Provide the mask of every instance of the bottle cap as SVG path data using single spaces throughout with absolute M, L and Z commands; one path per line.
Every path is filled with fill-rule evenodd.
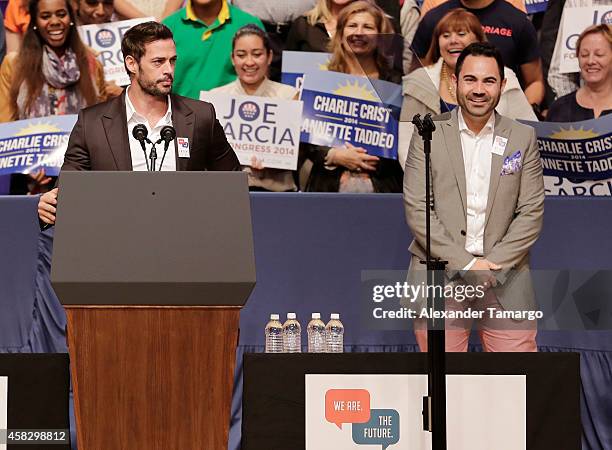
M 332 313 L 330 316 L 331 320 L 339 320 L 340 318 L 340 317 L 339 313 Z
M 270 320 L 279 320 L 280 317 L 279 314 L 271 314 L 270 316 Z
M 321 318 L 321 314 L 317 312 L 313 312 L 315 313 L 312 313 L 312 319 L 319 319 Z
M 292 312 L 288 312 L 290 313 L 287 313 L 287 319 L 296 319 L 296 313 Z

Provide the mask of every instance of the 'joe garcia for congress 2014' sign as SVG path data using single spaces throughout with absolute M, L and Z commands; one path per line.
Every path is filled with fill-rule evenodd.
M 302 102 L 296 101 L 262 97 L 248 96 L 234 96 L 221 93 L 201 92 L 200 98 L 213 104 L 217 113 L 217 117 L 223 128 L 227 138 L 242 165 L 252 165 L 253 156 L 267 168 L 296 170 L 299 150 L 300 130 L 300 123 L 302 111 Z

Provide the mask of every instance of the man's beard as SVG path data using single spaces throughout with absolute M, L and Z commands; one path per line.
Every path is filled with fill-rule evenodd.
M 164 80 L 149 81 L 138 78 L 137 81 L 141 89 L 148 94 L 155 97 L 164 97 L 170 93 L 170 88 L 167 93 L 163 91 L 157 87 L 157 83 Z

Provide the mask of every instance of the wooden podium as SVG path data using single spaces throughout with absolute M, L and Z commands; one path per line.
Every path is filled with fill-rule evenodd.
M 69 350 L 74 391 L 79 450 L 111 450 L 222 449 L 227 447 L 240 310 L 255 284 L 255 274 L 248 188 L 245 173 L 199 172 L 153 173 L 113 172 L 67 173 L 62 173 L 52 267 L 52 283 L 67 312 Z

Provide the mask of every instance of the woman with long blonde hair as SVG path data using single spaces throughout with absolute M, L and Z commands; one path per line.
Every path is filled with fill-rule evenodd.
M 328 49 L 332 56 L 328 65 L 329 70 L 355 75 L 366 75 L 371 78 L 375 78 L 390 81 L 399 82 L 400 73 L 392 71 L 392 55 L 386 54 L 383 50 L 381 35 L 391 36 L 394 32 L 391 22 L 381 8 L 377 6 L 369 0 L 359 0 L 346 7 L 345 11 L 338 18 L 337 27 L 338 31 L 329 43 Z M 355 15 L 370 16 L 371 21 L 363 20 L 359 29 L 360 21 L 356 19 Z
M 393 70 L 391 59 L 380 49 L 379 40 L 381 34 L 392 33 L 392 26 L 384 11 L 373 2 L 365 0 L 357 0 L 344 8 L 338 17 L 336 31 L 328 49 L 333 54 L 327 69 L 356 76 L 366 76 L 371 79 L 397 82 L 401 81 L 401 73 Z M 369 155 L 365 149 L 353 146 L 347 142 L 344 146 L 332 148 L 312 145 L 304 145 L 305 154 L 314 164 L 305 190 L 314 191 L 341 192 L 402 192 L 402 170 L 396 160 Z

